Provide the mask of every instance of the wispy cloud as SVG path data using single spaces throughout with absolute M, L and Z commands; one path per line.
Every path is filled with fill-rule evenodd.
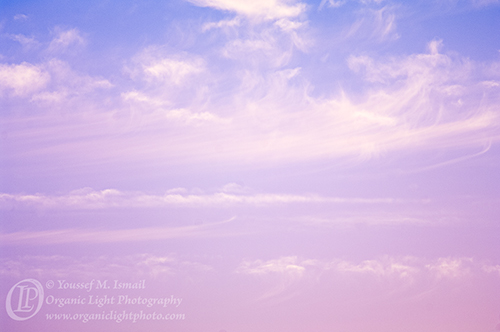
M 433 273 L 434 273 L 437 278 L 460 278 L 465 276 L 471 273 L 469 265 L 470 266 L 473 261 L 471 258 L 440 258 L 438 261 L 431 264 L 426 265 L 426 268 Z
M 212 29 L 218 29 L 233 28 L 238 27 L 241 23 L 241 19 L 237 18 L 226 20 L 222 20 L 217 22 L 213 22 L 205 23 L 202 27 L 202 32 L 204 32 L 208 31 Z
M 13 34 L 8 36 L 9 38 L 18 42 L 26 49 L 32 49 L 40 46 L 40 43 L 33 37 L 28 37 L 22 34 Z
M 64 229 L 33 232 L 27 231 L 0 234 L 0 242 L 4 245 L 18 245 L 22 244 L 39 245 L 46 245 L 76 243 L 105 243 L 134 242 L 153 241 L 170 239 L 189 238 L 198 238 L 219 237 L 232 236 L 240 234 L 217 228 L 222 224 L 232 221 L 231 219 L 217 223 L 179 227 L 162 227 L 140 228 L 113 230 L 93 229 Z
M 203 71 L 203 61 L 200 59 L 190 60 L 192 61 L 167 58 L 150 58 L 141 63 L 143 72 L 147 80 L 152 80 L 156 82 L 162 82 L 169 81 L 179 86 L 186 76 L 195 74 Z
M 190 260 L 184 259 L 173 253 L 160 256 L 146 253 L 140 253 L 131 255 L 115 256 L 104 255 L 96 257 L 89 256 L 77 258 L 63 255 L 27 255 L 21 256 L 16 259 L 6 258 L 0 259 L 0 275 L 4 277 L 12 277 L 19 278 L 27 275 L 41 279 L 70 278 L 74 281 L 89 281 L 93 279 L 122 278 L 126 277 L 141 278 L 155 279 L 170 278 L 175 275 L 189 275 L 205 274 L 214 269 L 209 265 Z
M 245 261 L 236 269 L 236 273 L 251 275 L 268 280 L 271 279 L 270 288 L 265 291 L 266 292 L 259 297 L 259 300 L 266 300 L 281 296 L 283 293 L 288 291 L 302 279 L 306 269 L 303 266 L 297 265 L 298 257 L 280 257 L 282 258 L 266 261 L 259 260 L 252 262 Z
M 50 74 L 45 71 L 43 67 L 24 62 L 18 65 L 14 65 L 0 64 L 0 94 L 6 94 L 4 93 L 12 94 L 15 96 L 27 96 L 35 92 L 44 88 L 50 80 Z
M 364 8 L 356 15 L 357 17 L 350 27 L 344 31 L 343 36 L 344 39 L 358 39 L 374 42 L 372 41 L 383 42 L 392 41 L 399 38 L 399 34 L 397 30 L 397 11 L 398 7 L 387 5 L 381 8 Z
M 70 48 L 78 47 L 86 45 L 87 42 L 85 38 L 84 38 L 79 30 L 75 28 L 67 30 L 59 29 L 61 28 L 56 28 L 54 32 L 55 36 L 51 42 L 48 48 L 48 52 L 61 52 L 66 50 Z
M 334 84 L 311 78 L 310 68 L 292 64 L 295 55 L 301 52 L 315 52 L 314 35 L 306 20 L 298 16 L 274 15 L 272 21 L 250 23 L 244 18 L 224 18 L 220 22 L 199 24 L 206 35 L 218 41 L 206 57 L 202 51 L 173 50 L 166 45 L 147 46 L 125 61 L 124 71 L 132 80 L 125 83 L 77 73 L 69 63 L 54 58 L 42 64 L 1 65 L 0 85 L 3 93 L 29 97 L 20 107 L 47 110 L 60 109 L 64 114 L 64 121 L 47 113 L 34 120 L 41 124 L 36 132 L 10 126 L 24 139 L 12 143 L 17 147 L 8 151 L 6 158 L 26 157 L 43 151 L 48 160 L 77 167 L 82 157 L 72 155 L 79 151 L 86 156 L 85 164 L 98 165 L 112 159 L 121 164 L 167 165 L 198 164 L 208 161 L 239 166 L 257 164 L 261 166 L 346 158 L 363 161 L 396 152 L 481 147 L 498 141 L 498 84 L 500 70 L 490 70 L 495 64 L 483 64 L 443 51 L 443 43 L 438 40 L 430 41 L 427 52 L 396 57 L 370 56 L 362 52 L 349 55 L 344 63 L 350 68 L 349 79 L 358 83 L 355 89 L 343 89 L 342 76 L 335 80 Z M 397 7 L 374 3 L 369 32 L 390 39 L 397 35 L 395 27 Z M 199 4 L 239 12 L 263 12 L 271 8 L 302 8 L 299 3 L 269 3 L 207 2 Z M 86 43 L 78 29 L 60 31 L 53 42 L 63 48 Z M 315 84 L 329 86 L 328 94 L 320 95 L 314 93 Z M 235 29 L 234 33 L 211 35 L 224 28 Z M 37 142 L 36 150 L 27 142 Z M 99 91 L 109 90 L 105 97 Z M 16 81 L 5 77 L 20 77 Z
M 29 16 L 24 14 L 16 14 L 13 18 L 15 19 L 13 20 L 24 21 L 29 19 Z
M 456 284 L 467 278 L 483 278 L 486 274 L 495 269 L 483 262 L 476 262 L 472 259 L 467 257 L 441 257 L 433 259 L 420 258 L 412 256 L 400 257 L 385 256 L 378 258 L 356 262 L 340 259 L 314 259 L 300 258 L 296 256 L 285 256 L 277 259 L 267 260 L 244 261 L 235 269 L 235 273 L 246 275 L 253 278 L 261 279 L 265 286 L 260 289 L 261 294 L 258 300 L 283 299 L 288 299 L 310 289 L 315 284 L 329 284 L 326 280 L 334 280 L 342 285 L 348 285 L 353 281 L 358 285 L 362 283 L 366 287 L 374 286 L 385 289 L 385 296 L 406 298 L 406 301 L 419 294 L 435 291 L 444 278 L 448 281 Z
M 270 0 L 272 1 L 259 0 L 250 2 L 242 0 L 189 0 L 190 2 L 199 6 L 215 8 L 219 10 L 235 12 L 235 13 L 251 17 L 269 19 L 274 19 L 286 17 L 295 17 L 304 12 L 306 5 L 297 1 Z
M 356 198 L 324 197 L 317 195 L 268 194 L 247 194 L 235 191 L 234 186 L 225 186 L 222 191 L 211 194 L 191 194 L 173 193 L 169 191 L 164 195 L 154 195 L 137 192 L 124 192 L 114 189 L 95 191 L 89 188 L 74 191 L 66 195 L 56 196 L 39 194 L 29 195 L 0 193 L 0 207 L 5 209 L 29 207 L 35 207 L 47 209 L 84 209 L 131 208 L 174 207 L 219 207 L 237 205 L 264 206 L 268 205 L 301 203 L 308 204 L 387 204 L 398 203 L 399 200 L 391 198 Z
M 348 1 L 346 0 L 322 0 L 319 6 L 319 10 L 320 10 L 326 5 L 329 7 L 333 8 L 337 8 L 342 6 Z
M 424 258 L 412 256 L 400 257 L 385 256 L 374 259 L 357 262 L 337 258 L 329 259 L 318 259 L 302 258 L 295 256 L 284 256 L 273 259 L 265 260 L 244 260 L 228 272 L 255 278 L 271 280 L 282 285 L 281 291 L 285 291 L 293 285 L 301 282 L 314 283 L 321 282 L 321 278 L 330 278 L 334 275 L 343 276 L 350 278 L 371 277 L 374 281 L 399 280 L 403 283 L 416 286 L 423 283 L 433 286 L 443 278 L 459 280 L 488 274 L 497 271 L 499 267 L 477 261 L 469 257 L 450 257 Z M 49 278 L 56 276 L 74 276 L 91 274 L 93 278 L 119 275 L 124 271 L 128 271 L 134 275 L 139 274 L 143 277 L 153 277 L 161 273 L 168 275 L 187 272 L 196 273 L 217 272 L 211 261 L 211 257 L 196 256 L 190 257 L 172 253 L 159 256 L 152 254 L 142 254 L 114 256 L 87 256 L 78 258 L 62 255 L 21 255 L 15 259 L 9 258 L 0 258 L 0 274 L 18 277 L 24 275 L 30 275 Z M 447 272 L 443 274 L 434 270 L 437 268 Z M 273 283 L 265 283 L 269 286 Z

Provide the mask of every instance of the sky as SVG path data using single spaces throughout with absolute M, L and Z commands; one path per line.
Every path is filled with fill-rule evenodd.
M 500 330 L 500 19 L 499 0 L 270 0 L 72 1 L 0 0 L 0 328 L 6 331 L 48 331 L 301 332 L 305 331 L 374 332 L 491 332 Z

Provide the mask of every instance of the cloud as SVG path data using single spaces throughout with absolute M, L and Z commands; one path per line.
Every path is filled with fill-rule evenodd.
M 199 195 L 168 191 L 165 195 L 153 195 L 136 192 L 122 192 L 115 189 L 108 189 L 100 191 L 95 191 L 89 188 L 78 190 L 62 196 L 52 196 L 39 194 L 29 195 L 0 193 L 0 208 L 7 209 L 15 208 L 20 209 L 31 207 L 47 209 L 84 209 L 129 208 L 147 208 L 183 206 L 188 207 L 219 207 L 237 205 L 262 206 L 280 204 L 295 204 L 299 203 L 310 204 L 388 204 L 397 203 L 398 200 L 390 198 L 353 198 L 325 197 L 314 195 L 270 194 L 244 194 L 249 190 L 233 184 L 228 184 L 222 188 L 222 191 L 211 194 L 203 194 Z
M 485 264 L 483 267 L 483 271 L 487 272 L 488 273 L 497 273 L 500 277 L 500 265 L 489 265 Z
M 27 15 L 23 14 L 17 14 L 14 16 L 14 20 L 18 20 L 23 21 L 28 19 L 29 17 Z
M 284 293 L 289 293 L 291 288 L 299 283 L 303 276 L 305 269 L 303 266 L 297 265 L 298 257 L 282 257 L 278 259 L 270 260 L 264 262 L 260 260 L 252 261 L 254 262 L 246 261 L 242 262 L 235 272 L 241 274 L 252 275 L 263 279 L 269 282 L 270 280 L 270 286 L 259 298 L 259 300 L 265 300 L 274 298 L 280 296 Z
M 383 0 L 322 0 L 319 6 L 319 10 L 320 10 L 326 5 L 331 8 L 338 8 L 344 5 L 348 2 L 352 2 L 350 3 L 356 2 L 365 5 L 375 4 L 378 5 L 385 1 Z
M 398 278 L 404 281 L 411 282 L 424 276 L 433 280 L 439 280 L 443 278 L 459 279 L 467 275 L 486 272 L 497 271 L 498 266 L 491 266 L 484 263 L 476 262 L 470 257 L 441 257 L 433 259 L 420 258 L 412 256 L 397 257 L 391 256 L 385 256 L 374 259 L 366 260 L 357 263 L 340 259 L 315 259 L 299 258 L 295 256 L 285 256 L 280 258 L 266 261 L 259 260 L 242 262 L 235 271 L 238 273 L 257 276 L 263 276 L 275 274 L 291 274 L 300 278 L 304 277 L 309 273 L 323 273 L 327 271 L 334 273 L 348 276 L 363 275 L 375 278 L 390 279 Z
M 321 10 L 327 3 L 327 6 L 333 8 L 337 8 L 342 6 L 348 1 L 344 0 L 322 0 L 319 6 L 319 10 Z
M 296 51 L 307 52 L 313 43 L 313 37 L 309 32 L 309 28 L 307 22 L 298 20 L 293 20 L 286 18 L 282 18 L 271 23 L 265 22 L 260 24 L 250 23 L 245 21 L 237 30 L 238 34 L 228 34 L 228 37 L 220 51 L 222 56 L 231 60 L 244 66 L 242 69 L 247 68 L 255 69 L 261 67 L 279 68 L 287 65 Z
M 357 88 L 322 96 L 311 95 L 311 83 L 306 80 L 306 69 L 299 67 L 259 71 L 245 65 L 221 74 L 215 71 L 191 72 L 179 77 L 177 86 L 169 77 L 149 76 L 143 71 L 159 59 L 178 59 L 163 54 L 150 62 L 137 62 L 134 68 L 138 70 L 134 86 L 121 93 L 121 103 L 112 105 L 113 112 L 97 113 L 84 117 L 77 112 L 67 113 L 66 124 L 48 116 L 38 121 L 48 127 L 36 131 L 17 129 L 39 145 L 52 160 L 68 165 L 78 162 L 77 150 L 95 165 L 113 158 L 123 164 L 148 164 L 173 165 L 198 164 L 209 161 L 223 164 L 266 167 L 296 162 L 341 159 L 361 162 L 400 151 L 436 151 L 446 149 L 468 150 L 464 155 L 471 155 L 469 149 L 481 149 L 499 140 L 498 85 L 490 83 L 500 80 L 493 71 L 487 79 L 476 80 L 486 68 L 468 59 L 441 53 L 438 41 L 431 41 L 428 53 L 376 58 L 357 54 L 348 57 L 347 61 Z M 48 72 L 58 87 L 37 93 L 33 100 L 47 103 L 58 100 L 75 110 L 89 104 L 75 101 L 86 99 L 90 91 L 97 91 L 112 84 L 99 78 L 80 76 L 61 61 L 47 63 L 45 70 L 26 64 L 36 78 L 45 77 L 42 73 Z M 17 140 L 18 151 L 29 151 L 28 141 Z M 54 143 L 56 138 L 68 143 L 64 154 Z M 98 144 L 94 140 L 103 133 L 108 133 Z M 28 85 L 19 85 L 18 91 L 23 94 Z M 106 109 L 97 102 L 91 108 Z M 176 144 L 158 144 L 174 140 Z M 13 82 L 3 81 L 8 87 Z M 188 56 L 185 62 L 193 64 Z
M 113 84 L 107 80 L 100 77 L 93 77 L 83 74 L 74 71 L 68 63 L 54 58 L 42 64 L 43 68 L 51 75 L 51 84 L 43 90 L 33 94 L 31 101 L 43 107 L 45 106 L 52 107 L 57 106 L 61 107 L 66 106 L 75 108 L 74 102 L 78 100 L 81 104 L 77 106 L 83 106 L 81 103 L 84 100 L 89 101 L 88 96 L 97 90 L 106 90 L 112 88 Z
M 202 27 L 202 32 L 205 32 L 214 29 L 237 28 L 236 27 L 240 26 L 241 22 L 241 21 L 237 16 L 236 18 L 228 20 L 222 20 L 217 22 L 213 22 L 205 23 Z
M 18 65 L 0 64 L 0 93 L 9 93 L 15 96 L 20 96 L 24 97 L 44 88 L 49 82 L 51 78 L 50 74 L 41 67 L 24 62 Z
M 429 44 L 430 54 L 415 55 L 385 63 L 378 63 L 365 56 L 350 57 L 348 61 L 350 68 L 357 72 L 363 72 L 366 80 L 372 82 L 374 86 L 379 86 L 378 90 L 372 91 L 365 108 L 372 109 L 381 108 L 372 103 L 385 103 L 388 113 L 395 117 L 399 128 L 407 127 L 408 133 L 412 131 L 424 141 L 438 137 L 455 136 L 460 131 L 472 133 L 482 128 L 486 133 L 488 128 L 494 129 L 497 125 L 498 115 L 492 108 L 485 105 L 474 104 L 474 94 L 478 89 L 484 91 L 475 81 L 468 81 L 475 69 L 473 63 L 466 59 L 455 60 L 448 56 L 438 53 L 440 41 L 433 41 Z
M 224 120 L 211 113 L 207 112 L 194 113 L 186 109 L 174 109 L 168 110 L 165 114 L 166 118 L 170 119 L 179 120 L 188 124 L 195 122 L 220 121 L 224 121 Z
M 237 269 L 236 272 L 239 273 L 255 275 L 263 275 L 275 273 L 284 274 L 290 274 L 299 278 L 302 274 L 306 268 L 296 264 L 298 258 L 294 256 L 291 257 L 284 257 L 277 259 L 264 262 L 259 260 L 251 262 L 244 261 Z
M 488 264 L 477 262 L 467 257 L 438 257 L 433 259 L 412 256 L 402 257 L 387 256 L 359 262 L 350 261 L 338 258 L 322 259 L 303 258 L 296 256 L 283 256 L 266 260 L 242 260 L 234 266 L 231 273 L 267 281 L 265 287 L 283 285 L 282 291 L 300 283 L 317 283 L 328 278 L 339 282 L 339 276 L 354 279 L 370 277 L 375 282 L 389 281 L 394 282 L 399 280 L 401 284 L 390 284 L 397 287 L 403 284 L 419 287 L 423 285 L 432 289 L 444 276 L 435 273 L 429 266 L 442 266 L 444 262 L 454 262 L 454 273 L 446 275 L 451 279 L 461 279 L 465 276 L 477 278 L 490 273 Z M 0 275 L 16 277 L 28 275 L 50 279 L 59 276 L 91 276 L 91 279 L 103 276 L 117 276 L 123 273 L 145 277 L 152 277 L 160 275 L 169 276 L 175 274 L 217 272 L 217 267 L 211 265 L 206 257 L 190 257 L 186 255 L 180 256 L 174 253 L 159 255 L 147 253 L 137 253 L 139 254 L 114 256 L 107 255 L 93 256 L 89 254 L 78 258 L 64 255 L 22 255 L 0 258 Z
M 273 67 L 279 67 L 288 63 L 292 54 L 290 49 L 285 51 L 281 48 L 277 46 L 278 41 L 275 40 L 273 36 L 266 36 L 262 39 L 246 40 L 237 39 L 226 44 L 222 52 L 223 55 L 228 58 L 256 66 L 260 64 L 268 64 Z
M 305 52 L 310 48 L 313 43 L 313 37 L 304 16 L 301 15 L 297 17 L 285 16 L 272 17 L 272 20 L 260 20 L 246 19 L 240 16 L 230 19 L 224 19 L 218 22 L 213 22 L 207 23 L 202 26 L 202 31 L 207 34 L 212 38 L 224 41 L 224 45 L 220 51 L 221 55 L 245 66 L 265 66 L 278 67 L 286 65 L 289 61 L 295 49 Z M 270 4 L 270 2 L 261 2 L 264 4 Z M 219 31 L 212 31 L 215 29 L 221 30 Z
M 384 40 L 389 39 L 396 39 L 400 37 L 396 32 L 396 16 L 392 8 L 385 7 L 374 12 L 376 25 L 376 29 L 373 34 Z
M 160 123 L 167 124 L 174 122 L 181 124 L 197 125 L 214 122 L 221 124 L 226 123 L 226 119 L 209 110 L 202 110 L 210 89 L 206 86 L 211 81 L 206 66 L 206 61 L 197 55 L 185 53 L 171 53 L 166 46 L 149 46 L 140 52 L 125 66 L 124 70 L 134 82 L 134 88 L 121 93 L 125 113 L 129 111 L 140 118 L 139 122 L 143 125 L 148 122 L 156 126 Z
M 79 30 L 75 28 L 68 30 L 63 30 L 58 27 L 55 31 L 56 36 L 51 42 L 48 48 L 48 52 L 61 52 L 71 48 L 82 46 L 86 45 L 86 40 L 81 34 Z
M 14 35 L 9 35 L 9 38 L 18 42 L 26 49 L 30 49 L 38 47 L 40 44 L 39 42 L 32 37 L 28 37 L 24 35 L 20 34 L 16 34 Z
M 160 96 L 150 95 L 135 90 L 120 94 L 122 99 L 132 107 L 132 109 L 141 112 L 146 110 L 150 113 L 154 113 L 160 121 L 165 119 L 182 124 L 189 125 L 200 125 L 214 123 L 227 124 L 229 121 L 214 114 L 209 112 L 192 112 L 191 110 L 184 108 L 172 108 L 172 102 Z
M 428 270 L 435 274 L 438 279 L 447 278 L 461 278 L 470 274 L 471 273 L 470 268 L 473 262 L 472 258 L 441 258 L 436 262 L 432 263 L 425 266 Z
M 287 300 L 307 290 L 309 291 L 318 284 L 323 287 L 339 287 L 343 289 L 337 296 L 344 292 L 350 292 L 349 301 L 355 298 L 366 299 L 372 296 L 399 298 L 404 301 L 410 301 L 436 291 L 440 287 L 451 282 L 461 282 L 464 277 L 482 279 L 490 272 L 489 266 L 466 257 L 438 257 L 433 259 L 411 256 L 398 257 L 392 256 L 387 256 L 356 262 L 338 258 L 326 259 L 311 259 L 294 256 L 284 256 L 279 258 L 264 260 L 243 260 L 235 270 L 236 274 L 245 275 L 252 279 L 259 279 L 262 285 L 257 291 L 259 300 Z M 353 297 L 352 293 L 360 295 Z
M 380 277 L 387 277 L 410 278 L 416 273 L 420 270 L 415 267 L 408 265 L 408 262 L 402 262 L 394 261 L 394 259 L 389 259 L 388 261 L 384 260 L 367 260 L 356 265 L 345 261 L 337 263 L 335 269 L 340 272 L 345 273 L 370 274 Z
M 211 7 L 220 10 L 234 12 L 238 14 L 250 17 L 261 18 L 269 20 L 290 17 L 296 17 L 305 11 L 306 5 L 302 3 L 291 0 L 258 0 L 254 1 L 236 0 L 187 0 L 194 4 L 203 7 Z
M 197 37 L 208 42 L 198 48 L 174 49 L 167 44 L 147 46 L 125 62 L 123 70 L 132 80 L 113 77 L 113 81 L 78 73 L 68 63 L 55 59 L 48 61 L 39 69 L 51 76 L 50 84 L 36 90 L 25 109 L 47 111 L 46 117 L 41 116 L 39 131 L 31 131 L 18 127 L 18 132 L 26 140 L 18 140 L 7 158 L 17 158 L 22 150 L 25 160 L 44 151 L 47 160 L 76 169 L 84 164 L 96 168 L 112 160 L 118 165 L 200 165 L 207 162 L 232 166 L 271 167 L 293 163 L 339 160 L 361 162 L 394 153 L 431 150 L 479 148 L 498 141 L 498 84 L 500 71 L 490 70 L 495 65 L 481 65 L 471 60 L 443 52 L 443 43 L 437 40 L 430 41 L 427 52 L 395 56 L 377 56 L 373 53 L 357 52 L 335 62 L 345 75 L 329 72 L 332 63 L 323 64 L 325 71 L 312 61 L 302 61 L 309 51 L 314 59 L 324 46 L 312 37 L 315 32 L 303 15 L 277 18 L 270 21 L 251 22 L 243 16 L 225 17 L 219 22 L 197 25 L 206 32 Z M 369 37 L 374 33 L 388 41 L 396 35 L 397 7 L 380 3 L 377 8 L 363 8 L 368 15 L 364 22 Z M 73 28 L 55 38 L 69 47 L 80 40 L 81 33 Z M 65 110 L 64 123 L 48 114 L 54 109 Z M 333 44 L 345 45 L 346 41 L 332 40 Z M 37 150 L 28 144 L 37 141 Z
M 364 8 L 357 13 L 356 12 L 357 19 L 349 28 L 344 31 L 343 38 L 347 40 L 352 39 L 362 39 L 372 43 L 373 41 L 382 42 L 392 41 L 398 39 L 399 35 L 397 31 L 397 17 L 396 15 L 397 7 L 388 5 L 384 6 L 384 7 L 375 9 L 369 8 Z
M 184 259 L 172 253 L 160 256 L 146 253 L 141 253 L 132 255 L 112 256 L 107 255 L 95 256 L 74 257 L 63 255 L 25 255 L 14 258 L 0 258 L 0 276 L 6 277 L 21 278 L 27 275 L 42 279 L 65 279 L 72 278 L 71 282 L 82 280 L 87 282 L 93 279 L 110 279 L 129 278 L 133 279 L 146 278 L 148 282 L 157 279 L 171 278 L 177 275 L 182 276 L 189 275 L 193 277 L 200 274 L 205 274 L 214 269 L 209 265 Z
M 175 84 L 180 84 L 184 80 L 186 76 L 198 73 L 202 71 L 203 65 L 202 60 L 190 61 L 191 62 L 172 59 L 165 58 L 163 59 L 157 59 L 143 66 L 145 76 L 149 79 L 163 81 L 168 80 Z
M 64 106 L 74 106 L 69 103 L 73 100 L 78 99 L 81 101 L 83 96 L 100 89 L 108 89 L 113 86 L 108 80 L 98 77 L 93 77 L 75 72 L 68 63 L 54 58 L 53 59 L 36 65 L 25 62 L 18 65 L 12 64 L 0 64 L 0 95 L 5 94 L 9 96 L 26 97 L 26 101 L 30 103 L 29 108 L 34 111 L 33 102 L 40 106 Z
M 107 243 L 130 242 L 155 241 L 160 240 L 184 238 L 197 238 L 222 237 L 235 235 L 235 233 L 220 230 L 219 226 L 233 220 L 233 217 L 231 219 L 217 223 L 180 227 L 160 227 L 125 229 L 115 230 L 93 229 L 65 229 L 29 232 L 30 231 L 21 231 L 17 232 L 0 234 L 1 243 L 5 245 L 18 245 L 22 244 L 39 245 L 45 245 L 75 243 Z
M 228 183 L 221 188 L 221 192 L 239 194 L 245 194 L 250 192 L 251 190 L 251 188 L 246 187 L 236 183 Z

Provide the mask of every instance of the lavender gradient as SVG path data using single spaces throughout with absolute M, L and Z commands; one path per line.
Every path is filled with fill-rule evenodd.
M 500 0 L 333 0 L 311 1 L 286 0 L 60 1 L 6 1 L 0 3 L 0 267 L 1 331 L 132 331 L 297 332 L 301 331 L 446 332 L 494 331 L 500 329 L 500 176 Z M 183 300 L 172 312 L 185 314 L 184 320 L 130 322 L 49 320 L 46 313 L 89 313 L 126 307 L 66 306 L 60 308 L 45 302 L 39 313 L 26 321 L 14 321 L 3 307 L 10 289 L 23 279 L 37 279 L 45 288 L 45 296 L 74 297 L 88 294 L 57 288 L 59 281 L 86 283 L 96 279 L 131 283 L 145 280 L 146 289 L 127 290 L 127 296 L 174 296 Z M 94 292 L 97 296 L 126 294 L 116 290 Z M 138 305 L 125 308 L 140 311 Z

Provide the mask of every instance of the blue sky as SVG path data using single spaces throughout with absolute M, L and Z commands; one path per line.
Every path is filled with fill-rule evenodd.
M 500 1 L 490 0 L 443 0 L 406 2 L 386 0 L 269 1 L 181 0 L 177 1 L 1 1 L 0 10 L 0 273 L 2 298 L 21 279 L 85 281 L 99 279 L 147 280 L 149 297 L 169 286 L 184 298 L 188 320 L 174 323 L 177 331 L 301 331 L 305 329 L 359 331 L 493 331 L 498 324 L 500 263 L 498 247 L 500 83 Z M 49 322 L 45 316 L 58 310 L 46 304 L 37 315 L 21 325 L 2 310 L 0 322 L 7 330 L 49 326 L 54 330 L 85 330 L 89 324 L 72 321 Z M 143 321 L 142 325 L 92 322 L 94 329 L 163 330 L 166 325 Z M 59 296 L 82 296 L 75 290 Z

